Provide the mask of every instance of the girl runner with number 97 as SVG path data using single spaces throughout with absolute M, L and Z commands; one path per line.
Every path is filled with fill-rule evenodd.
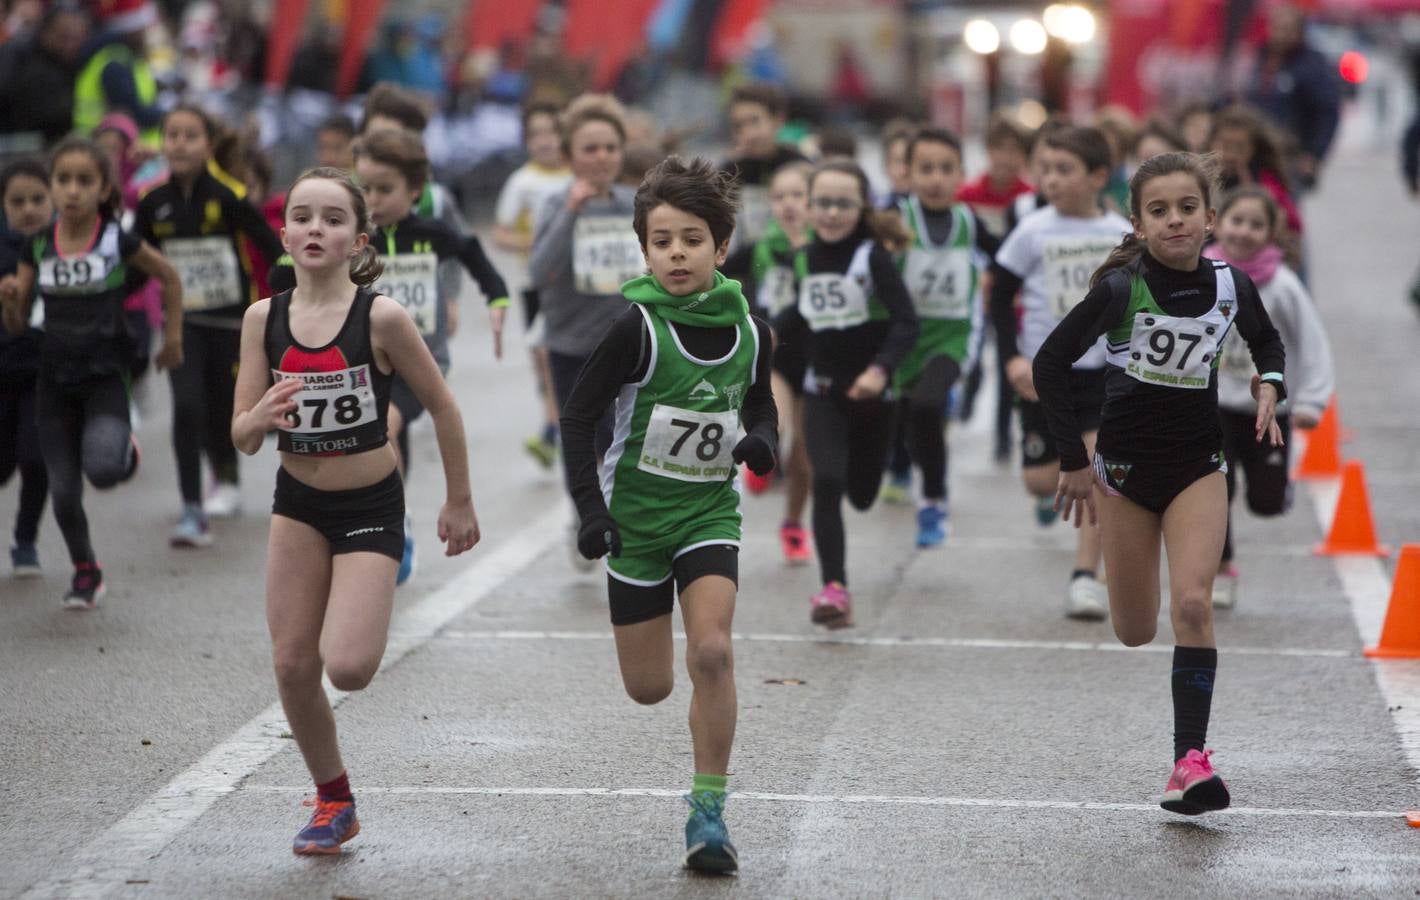
M 1154 639 L 1159 612 L 1161 543 L 1168 554 L 1171 622 L 1177 644 L 1173 654 L 1174 767 L 1160 805 L 1173 812 L 1192 815 L 1229 806 L 1229 792 L 1212 768 L 1205 745 L 1217 660 L 1213 628 L 1212 587 L 1227 530 L 1227 466 L 1218 411 L 1218 373 L 1223 348 L 1234 326 L 1246 342 L 1260 374 L 1252 376 L 1252 392 L 1258 403 L 1250 439 L 1279 448 L 1283 439 L 1274 415 L 1283 393 L 1284 346 L 1249 276 L 1227 264 L 1200 257 L 1201 248 L 1215 221 L 1213 160 L 1185 153 L 1166 153 L 1145 161 L 1130 182 L 1133 230 L 1093 277 L 1090 292 L 1043 343 L 1034 361 L 1034 379 L 1061 457 L 1056 504 L 1079 525 L 1087 509 L 1093 522 L 1098 511 L 1114 630 L 1123 644 L 1136 647 Z M 1069 388 L 1070 362 L 1090 350 L 1100 336 L 1107 338 L 1106 398 L 1092 470 Z
M 994 259 L 990 305 L 1000 353 L 1008 376 L 1018 395 L 1022 434 L 1023 482 L 1036 501 L 1036 520 L 1044 527 L 1056 521 L 1053 506 L 1059 470 L 1059 456 L 1031 380 L 1031 361 L 1048 334 L 1087 292 L 1091 275 L 1106 258 L 1130 225 L 1124 218 L 1101 207 L 1099 197 L 1111 170 L 1110 146 L 1102 132 L 1092 128 L 1062 127 L 1041 136 L 1041 186 L 1050 204 L 1027 215 L 1004 240 Z M 1103 620 L 1108 614 L 1104 585 L 1097 579 L 1100 557 L 1098 532 L 1089 526 L 1077 534 L 1076 556 L 1066 592 L 1066 616 L 1087 620 Z M 1075 409 L 1087 446 L 1092 446 L 1104 397 L 1104 348 L 1102 342 L 1074 361 L 1069 381 Z M 1018 329 L 1012 301 L 1019 290 L 1022 294 L 1022 319 Z
M 480 538 L 470 490 L 463 424 L 456 403 L 410 316 L 392 299 L 369 290 L 382 271 L 368 240 L 368 221 L 363 196 L 345 170 L 322 168 L 305 173 L 289 191 L 282 240 L 296 270 L 298 287 L 252 305 L 244 316 L 232 438 L 239 451 L 254 455 L 269 431 L 277 430 L 280 455 L 268 551 L 267 614 L 279 692 L 293 734 L 317 787 L 316 812 L 292 845 L 297 854 L 331 854 L 360 830 L 338 745 L 332 712 L 322 686 L 322 669 L 337 689 L 349 691 L 365 688 L 379 667 L 387 638 L 396 577 L 404 546 L 404 491 L 386 426 L 392 378 L 400 373 L 433 418 L 445 472 L 448 498 L 439 514 L 438 533 L 451 557 L 472 548 Z
M 70 609 L 92 609 L 107 589 L 90 540 L 88 523 L 81 504 L 83 477 L 102 490 L 131 478 L 139 464 L 137 443 L 131 432 L 128 381 L 133 342 L 123 307 L 137 277 L 153 276 L 161 282 L 165 317 L 165 342 L 155 361 L 159 368 L 172 369 L 182 364 L 182 285 L 177 271 L 150 245 L 122 227 L 116 219 L 120 201 L 106 155 L 88 139 L 70 138 L 60 143 L 51 157 L 50 186 L 58 216 L 53 225 L 28 239 L 14 275 L 0 282 L 5 327 L 20 334 L 29 320 L 35 285 L 44 303 L 44 325 L 36 399 L 38 433 L 47 472 L 54 512 L 76 570 L 63 604 Z
M 846 587 L 846 542 L 842 512 L 844 495 L 857 510 L 868 510 L 876 498 L 893 436 L 895 407 L 889 386 L 892 373 L 913 347 L 918 335 L 918 321 L 910 295 L 885 240 L 900 248 L 910 238 L 895 212 L 881 213 L 870 209 L 868 180 L 860 168 L 851 161 L 833 160 L 819 164 L 810 178 L 810 216 L 815 238 L 794 259 L 799 286 L 798 301 L 776 319 L 776 329 L 787 342 L 805 340 L 808 364 L 805 380 L 805 438 L 813 472 L 813 525 L 823 587 L 811 600 L 811 621 L 834 629 L 852 625 L 851 598 Z

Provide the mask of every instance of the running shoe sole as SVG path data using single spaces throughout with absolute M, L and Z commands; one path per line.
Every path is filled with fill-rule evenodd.
M 688 849 L 683 862 L 685 868 L 697 871 L 718 874 L 729 874 L 737 871 L 738 867 L 737 854 L 733 847 L 729 845 L 714 847 L 704 843 L 699 843 Z
M 814 607 L 811 612 L 811 621 L 815 624 L 821 625 L 831 629 L 839 629 L 849 627 L 853 624 L 848 613 L 841 609 L 828 605 Z
M 94 609 L 99 601 L 106 595 L 107 589 L 106 583 L 101 582 L 91 599 L 87 600 L 77 597 L 66 596 L 62 602 L 63 607 L 70 610 L 85 611 Z
M 1211 778 L 1198 783 L 1184 791 L 1166 791 L 1160 804 L 1163 809 L 1179 814 L 1193 816 L 1207 812 L 1225 809 L 1230 805 L 1230 795 L 1226 786 L 1221 777 L 1215 775 Z
M 338 843 L 328 846 L 313 842 L 309 842 L 300 846 L 293 846 L 293 854 L 298 855 L 336 855 L 342 852 L 342 845 L 357 836 L 360 832 L 360 826 L 357 819 L 353 824 L 351 829 Z
M 170 546 L 174 548 L 203 548 L 211 546 L 213 542 L 213 538 L 210 532 L 199 537 L 184 535 L 180 536 L 176 535 L 170 537 Z
M 35 564 L 35 566 L 24 565 L 12 567 L 12 577 L 18 579 L 25 579 L 41 577 L 43 574 L 43 568 Z

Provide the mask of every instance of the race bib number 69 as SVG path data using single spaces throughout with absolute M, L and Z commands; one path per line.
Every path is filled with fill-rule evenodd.
M 711 413 L 686 410 L 657 404 L 653 407 L 637 468 L 650 473 L 686 482 L 721 482 L 729 480 L 734 474 L 732 451 L 738 435 L 738 413 L 734 411 Z

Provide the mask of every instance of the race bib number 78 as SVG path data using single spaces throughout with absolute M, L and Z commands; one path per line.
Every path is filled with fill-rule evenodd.
M 677 480 L 691 482 L 721 482 L 729 480 L 734 475 L 733 447 L 737 440 L 739 417 L 736 411 L 711 413 L 685 410 L 656 403 L 649 420 L 638 469 Z

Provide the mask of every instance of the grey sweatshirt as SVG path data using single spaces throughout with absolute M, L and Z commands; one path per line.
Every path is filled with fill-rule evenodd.
M 615 184 L 610 198 L 589 198 L 575 214 L 566 208 L 568 189 L 548 198 L 537 220 L 538 224 L 529 258 L 529 272 L 532 285 L 539 293 L 539 304 L 545 323 L 545 345 L 549 351 L 573 357 L 589 357 L 613 322 L 629 305 L 620 292 L 619 282 L 644 274 L 646 268 L 632 229 L 634 189 Z M 598 291 L 579 290 L 579 280 L 582 288 L 594 281 Z M 574 252 L 578 249 L 580 253 L 574 266 Z
M 1334 376 L 1329 342 L 1312 298 L 1296 274 L 1283 264 L 1269 282 L 1257 285 L 1261 299 L 1270 319 L 1281 336 L 1287 354 L 1287 409 L 1292 413 L 1305 413 L 1320 419 L 1334 388 Z M 1257 408 L 1250 391 L 1251 377 L 1255 370 L 1246 346 L 1234 329 L 1225 343 L 1218 379 L 1218 402 L 1221 409 L 1252 414 Z

